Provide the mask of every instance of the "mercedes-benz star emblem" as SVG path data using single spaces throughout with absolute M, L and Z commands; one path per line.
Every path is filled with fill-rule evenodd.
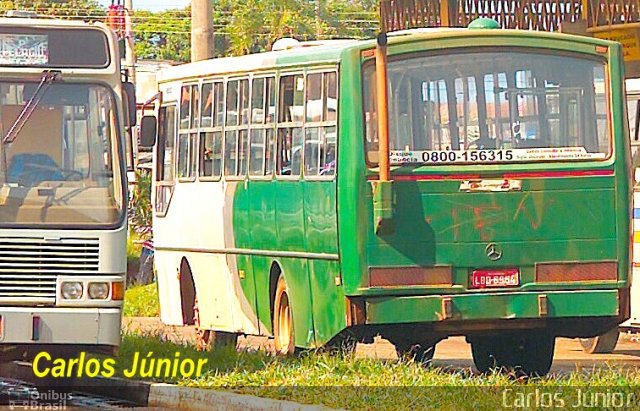
M 503 252 L 500 246 L 494 243 L 489 243 L 486 248 L 485 251 L 487 256 L 490 260 L 495 261 L 499 260 L 502 256 Z

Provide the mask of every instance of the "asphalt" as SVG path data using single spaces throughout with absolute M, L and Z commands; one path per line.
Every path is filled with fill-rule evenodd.
M 603 368 L 607 369 L 611 367 L 622 368 L 634 368 L 640 366 L 640 334 L 623 334 L 619 340 L 615 350 L 610 354 L 588 354 L 583 351 L 578 340 L 562 338 L 557 338 L 554 358 L 554 362 L 551 370 L 551 374 L 563 374 L 578 370 L 586 371 Z M 463 337 L 453 337 L 442 341 L 437 345 L 433 365 L 438 367 L 458 369 L 473 368 L 470 346 Z M 195 335 L 194 327 L 183 327 L 169 326 L 162 324 L 159 318 L 139 317 L 126 317 L 123 322 L 124 329 L 130 332 L 143 333 L 160 333 L 170 340 L 177 342 L 192 341 Z M 358 344 L 356 351 L 356 356 L 366 358 L 374 358 L 387 360 L 397 358 L 393 346 L 387 341 L 378 337 L 373 344 Z M 249 336 L 239 338 L 239 349 L 247 348 L 272 350 L 272 342 L 268 338 L 262 337 Z

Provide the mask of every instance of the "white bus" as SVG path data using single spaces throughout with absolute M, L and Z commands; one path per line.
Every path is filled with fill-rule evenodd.
M 631 145 L 632 163 L 635 170 L 633 221 L 634 230 L 633 243 L 633 274 L 630 299 L 631 317 L 617 328 L 597 337 L 580 340 L 584 350 L 589 353 L 609 353 L 614 350 L 618 340 L 620 331 L 627 331 L 635 333 L 640 332 L 640 126 L 640 78 L 630 78 L 625 81 L 626 93 L 626 99 Z
M 135 100 L 131 83 L 123 83 L 117 42 L 111 30 L 101 24 L 28 18 L 0 18 L 0 340 L 1 360 L 31 357 L 42 350 L 112 352 L 119 345 L 126 265 L 126 211 L 125 126 L 131 126 L 135 117 L 128 115 Z

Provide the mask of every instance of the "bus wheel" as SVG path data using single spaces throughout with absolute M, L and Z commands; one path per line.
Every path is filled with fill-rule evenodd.
M 555 337 L 542 333 L 530 333 L 523 335 L 519 335 L 492 337 L 486 337 L 471 341 L 472 355 L 475 366 L 481 373 L 486 373 L 495 368 L 500 369 L 505 368 L 516 373 L 531 376 L 545 376 L 549 371 L 552 364 L 555 345 Z
M 195 342 L 196 349 L 200 351 L 209 351 L 214 348 L 229 347 L 235 348 L 237 344 L 238 334 L 234 333 L 210 330 L 204 329 L 200 327 L 200 319 L 197 296 L 194 305 Z
M 295 345 L 293 321 L 292 312 L 286 282 L 282 274 L 278 280 L 275 294 L 273 314 L 273 321 L 274 341 L 276 354 L 281 355 L 290 355 L 295 353 Z
M 430 364 L 434 356 L 436 344 L 428 342 L 418 343 L 411 343 L 407 341 L 393 341 L 398 358 L 401 360 L 415 361 L 415 362 L 425 366 Z
M 604 353 L 610 353 L 614 350 L 618 340 L 619 336 L 619 331 L 617 327 L 601 335 L 591 338 L 581 338 L 580 342 L 584 351 L 589 354 Z

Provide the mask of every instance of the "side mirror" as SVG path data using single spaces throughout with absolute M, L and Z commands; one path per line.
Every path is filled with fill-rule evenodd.
M 123 103 L 125 114 L 124 116 L 125 126 L 130 127 L 134 127 L 137 123 L 137 114 L 136 95 L 134 83 L 126 82 L 122 84 L 123 96 Z
M 147 115 L 142 117 L 141 122 L 141 128 L 139 144 L 140 147 L 149 149 L 153 147 L 156 142 L 157 130 L 157 120 L 155 116 L 151 116 Z

